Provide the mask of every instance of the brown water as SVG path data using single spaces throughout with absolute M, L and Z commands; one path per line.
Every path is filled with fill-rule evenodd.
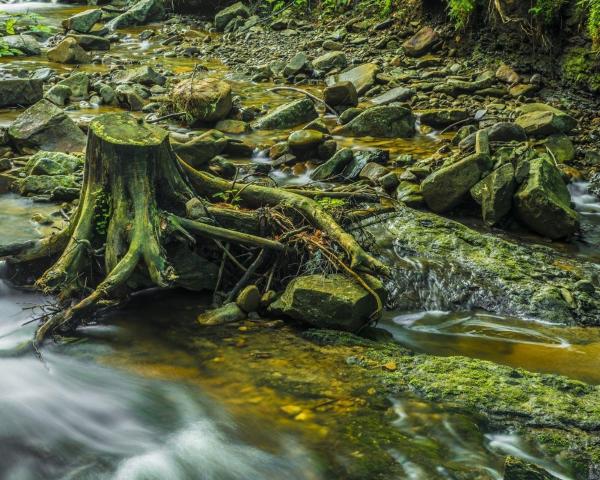
M 571 477 L 515 434 L 488 430 L 482 421 L 412 397 L 383 399 L 372 389 L 357 390 L 358 378 L 349 377 L 346 359 L 351 351 L 330 349 L 325 356 L 319 347 L 300 338 L 297 331 L 278 322 L 249 321 L 214 331 L 201 331 L 194 318 L 207 307 L 206 298 L 176 293 L 144 295 L 128 307 L 81 331 L 82 336 L 44 352 L 44 363 L 35 358 L 1 358 L 0 426 L 0 477 L 12 480 L 47 479 L 279 479 L 455 478 L 453 472 L 471 472 L 463 478 L 500 479 L 504 455 L 515 454 L 539 464 L 565 479 Z M 600 384 L 600 334 L 597 330 L 557 327 L 526 319 L 501 317 L 479 312 L 420 312 L 390 312 L 381 324 L 402 344 L 419 351 L 440 355 L 466 355 L 536 371 L 556 373 Z M 136 36 L 149 26 L 126 31 L 127 37 L 109 52 L 114 57 L 137 58 L 176 73 L 191 71 L 198 63 L 210 69 L 208 74 L 227 78 L 245 105 L 275 106 L 296 97 L 268 92 L 269 84 L 255 84 L 232 74 L 218 60 L 164 58 L 164 48 L 151 40 L 143 43 Z M 0 280 L 0 354 L 30 338 L 34 325 L 24 323 L 42 310 L 22 309 L 45 301 L 35 294 L 16 291 Z M 49 228 L 30 220 L 35 211 L 48 216 L 59 207 L 8 195 L 0 197 L 0 245 L 47 235 Z M 335 138 L 344 146 L 389 148 L 393 153 L 430 154 L 439 147 L 436 136 L 419 135 L 413 140 L 395 140 Z M 62 19 L 85 8 L 50 4 L 26 3 L 2 6 L 4 10 L 32 9 L 57 26 Z M 42 57 L 0 59 L 0 69 L 11 70 L 51 67 L 64 73 L 72 67 L 50 64 Z M 290 132 L 256 132 L 243 137 L 256 145 L 270 145 Z M 87 119 L 108 110 L 104 107 L 69 111 L 74 118 Z M 9 124 L 20 111 L 0 110 L 0 126 Z M 111 65 L 89 65 L 81 68 L 90 72 L 107 72 Z M 286 182 L 306 183 L 308 176 L 294 178 L 281 173 Z M 594 242 L 596 227 L 590 227 L 587 243 Z

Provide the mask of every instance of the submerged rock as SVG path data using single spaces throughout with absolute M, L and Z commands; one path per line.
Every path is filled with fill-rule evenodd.
M 227 82 L 214 78 L 206 78 L 198 80 L 192 78 L 181 82 L 173 89 L 173 103 L 177 111 L 184 111 L 190 123 L 193 124 L 200 122 L 216 122 L 225 118 L 231 110 L 232 106 L 231 86 Z
M 312 275 L 297 277 L 290 282 L 282 296 L 269 306 L 269 311 L 275 314 L 282 314 L 318 327 L 344 330 L 355 331 L 371 321 L 371 316 L 377 311 L 377 303 L 374 297 L 354 280 L 339 274 L 330 275 Z M 373 277 L 368 277 L 370 287 L 383 297 L 384 293 L 382 284 Z
M 310 99 L 304 98 L 280 106 L 259 119 L 253 124 L 253 128 L 270 130 L 292 128 L 311 121 L 318 117 L 318 115 L 313 103 Z
M 5 80 L 0 80 L 0 107 L 15 106 L 19 105 L 26 106 L 31 105 L 42 99 L 43 93 L 43 82 L 40 80 L 24 79 L 9 79 Z
M 404 138 L 411 137 L 415 132 L 415 119 L 410 110 L 404 107 L 397 105 L 375 106 L 365 110 L 351 120 L 346 124 L 336 129 L 335 133 L 352 136 L 367 136 L 389 138 Z
M 527 179 L 519 189 L 515 196 L 515 204 L 517 215 L 522 222 L 537 233 L 552 239 L 557 239 L 567 237 L 575 233 L 579 226 L 578 214 L 570 207 L 570 194 L 562 178 L 560 172 L 550 160 L 544 157 L 534 159 L 530 162 L 529 175 Z
M 39 150 L 69 152 L 79 152 L 85 150 L 86 136 L 66 114 L 63 110 L 48 101 L 43 99 L 20 114 L 8 129 L 8 135 L 13 144 L 21 151 L 29 149 Z
M 396 284 L 394 306 L 401 309 L 413 310 L 433 305 L 439 310 L 456 309 L 462 307 L 473 309 L 480 308 L 493 313 L 529 317 L 551 322 L 584 325 L 600 325 L 600 288 L 597 280 L 600 274 L 600 266 L 577 257 L 545 246 L 538 246 L 478 232 L 460 223 L 426 212 L 421 212 L 405 207 L 381 223 L 364 227 L 369 238 L 376 239 L 379 250 L 387 262 L 394 264 L 398 256 L 412 258 L 428 267 L 411 272 L 402 269 L 394 276 Z

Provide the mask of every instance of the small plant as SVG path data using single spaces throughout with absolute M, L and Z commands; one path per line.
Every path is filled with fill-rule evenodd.
M 103 194 L 98 197 L 97 202 L 97 210 L 96 215 L 94 219 L 94 224 L 96 232 L 99 236 L 105 236 L 107 233 L 111 214 L 109 202 L 107 196 Z
M 596 50 L 600 50 L 600 0 L 581 0 L 579 4 L 582 7 L 587 11 L 587 26 L 588 32 L 593 42 L 594 48 Z
M 453 22 L 456 29 L 460 30 L 466 27 L 472 14 L 475 10 L 476 6 L 476 0 L 448 0 L 448 9 L 449 15 Z
M 13 56 L 22 55 L 23 52 L 22 52 L 18 49 L 10 47 L 5 41 L 1 40 L 0 41 L 0 57 L 6 57 Z
M 213 198 L 232 205 L 235 206 L 239 205 L 241 198 L 238 193 L 238 190 L 232 189 L 234 190 L 226 190 L 222 192 L 217 193 L 213 195 Z
M 547 25 L 551 25 L 558 17 L 561 9 L 565 4 L 567 0 L 536 0 L 533 6 L 528 12 L 535 17 L 539 18 L 543 24 Z
M 320 207 L 329 212 L 336 211 L 342 209 L 346 204 L 345 200 L 327 197 L 317 198 L 316 201 Z

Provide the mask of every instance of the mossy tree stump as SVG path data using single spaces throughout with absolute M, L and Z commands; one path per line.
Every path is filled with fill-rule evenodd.
M 162 287 L 177 286 L 179 278 L 177 265 L 170 261 L 167 252 L 174 243 L 187 247 L 208 238 L 242 244 L 280 253 L 287 247 L 276 240 L 255 235 L 247 211 L 239 213 L 234 229 L 222 227 L 237 213 L 230 208 L 223 209 L 208 202 L 215 194 L 226 192 L 236 195 L 246 208 L 277 207 L 307 221 L 310 227 L 321 231 L 345 250 L 350 268 L 381 273 L 386 271 L 385 267 L 361 248 L 350 234 L 346 233 L 314 200 L 300 194 L 252 184 L 235 184 L 194 169 L 175 156 L 170 146 L 168 132 L 160 127 L 148 124 L 126 113 L 100 115 L 89 126 L 83 185 L 78 206 L 71 218 L 68 228 L 56 235 L 24 246 L 11 252 L 2 252 L 14 264 L 29 264 L 39 260 L 59 257 L 35 284 L 46 293 L 56 295 L 65 308 L 41 325 L 37 332 L 35 342 L 40 342 L 52 332 L 72 329 L 104 307 L 116 305 L 134 291 L 154 286 Z M 206 211 L 206 219 L 186 218 L 186 204 L 196 197 Z

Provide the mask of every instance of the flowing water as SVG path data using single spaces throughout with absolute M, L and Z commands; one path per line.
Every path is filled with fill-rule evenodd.
M 208 300 L 175 292 L 142 296 L 124 309 L 82 330 L 81 336 L 43 350 L 43 357 L 10 357 L 9 351 L 31 338 L 35 325 L 29 321 L 44 313 L 47 300 L 32 292 L 16 290 L 0 279 L 0 479 L 5 480 L 57 479 L 174 480 L 203 479 L 296 479 L 369 478 L 378 469 L 378 455 L 387 455 L 393 462 L 380 468 L 395 472 L 393 478 L 413 479 L 452 478 L 456 468 L 475 473 L 470 478 L 500 479 L 505 455 L 514 455 L 542 466 L 559 478 L 572 478 L 560 463 L 547 458 L 515 433 L 493 431 L 480 419 L 409 396 L 388 399 L 385 406 L 370 404 L 369 395 L 354 392 L 339 366 L 345 356 L 318 358 L 316 349 L 298 341 L 291 327 L 269 329 L 269 324 L 248 322 L 219 334 L 201 334 L 193 328 L 196 316 L 206 308 Z M 415 312 L 389 312 L 382 323 L 398 342 L 416 351 L 440 355 L 466 355 L 541 372 L 559 373 L 591 383 L 600 383 L 600 333 L 578 328 L 562 328 L 527 319 L 498 316 L 476 311 L 444 311 L 443 292 L 431 285 L 424 287 L 422 306 Z M 215 60 L 165 58 L 161 45 L 139 41 L 137 34 L 143 29 L 133 29 L 109 54 L 116 58 L 139 57 L 178 73 L 192 70 L 201 62 L 211 74 L 228 78 L 246 105 L 281 104 L 290 97 L 266 91 L 270 84 L 254 84 L 236 76 Z M 0 245 L 48 235 L 57 226 L 39 224 L 39 217 L 61 218 L 58 205 L 38 203 L 11 194 L 0 196 Z M 587 193 L 587 184 L 571 185 L 574 202 L 583 217 L 583 235 L 575 245 L 576 253 L 598 261 L 600 240 L 600 202 Z M 361 140 L 359 146 L 389 148 L 398 153 L 425 155 L 438 148 L 435 136 L 420 135 L 409 141 Z M 35 11 L 53 24 L 85 8 L 46 3 L 31 2 L 2 5 L 3 11 Z M 0 60 L 0 72 L 12 74 L 48 66 L 64 73 L 69 66 L 49 64 L 44 57 Z M 243 137 L 258 145 L 269 146 L 288 132 L 257 133 Z M 75 119 L 86 119 L 109 110 L 105 107 L 86 106 L 69 112 Z M 273 174 L 277 182 L 305 184 L 309 176 L 282 171 Z M 19 110 L 0 110 L 0 125 L 7 125 L 19 114 Z M 110 62 L 83 67 L 90 72 L 110 70 Z M 266 157 L 257 150 L 252 162 L 266 162 Z M 380 438 L 393 439 L 379 447 Z M 349 145 L 352 139 L 335 139 Z

